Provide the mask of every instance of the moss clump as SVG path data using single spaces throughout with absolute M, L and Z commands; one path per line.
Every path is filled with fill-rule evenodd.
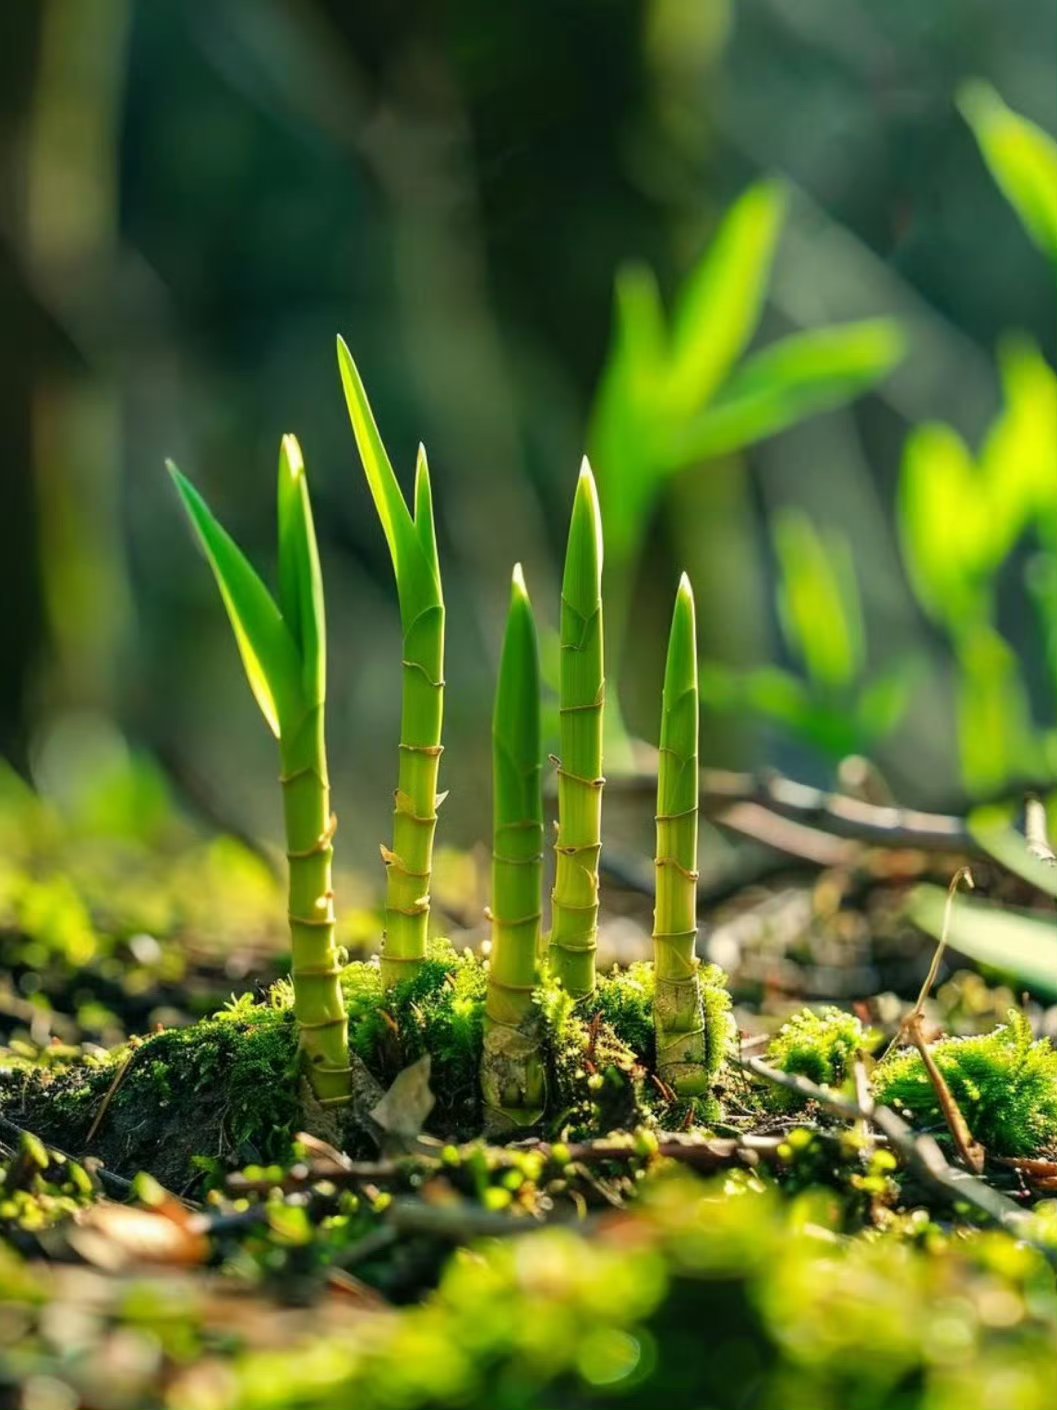
M 201 1155 L 238 1163 L 288 1159 L 299 1113 L 295 1033 L 286 984 L 279 984 L 262 1003 L 245 996 L 210 1019 L 185 1028 L 172 1028 L 116 1050 L 105 1059 L 38 1066 L 13 1061 L 0 1076 L 0 1088 L 10 1117 L 60 1146 L 98 1155 L 114 1171 L 147 1169 L 175 1188 L 184 1188 L 192 1173 L 191 1156 Z M 114 1089 L 92 1143 L 86 1136 L 110 1091 Z
M 426 957 L 411 978 L 383 993 L 380 967 L 372 962 L 350 964 L 342 978 L 349 1014 L 349 1044 L 384 1088 L 402 1069 L 428 1053 L 431 1058 L 431 1087 L 438 1101 L 429 1126 L 438 1135 L 462 1138 L 479 1131 L 478 1065 L 483 1041 L 484 1004 L 487 973 L 485 965 L 469 951 L 458 953 L 447 940 L 432 940 Z
M 992 1153 L 1004 1155 L 1036 1155 L 1057 1149 L 1057 1051 L 1048 1039 L 1035 1040 L 1026 1017 L 1011 1009 L 1008 1023 L 985 1035 L 939 1040 L 930 1050 L 976 1140 Z M 878 1101 L 909 1113 L 916 1124 L 943 1126 L 943 1115 L 919 1052 L 901 1048 L 875 1070 L 874 1090 Z
M 652 1070 L 655 1066 L 655 1028 L 653 1008 L 655 981 L 653 964 L 639 961 L 623 969 L 615 966 L 608 975 L 600 976 L 597 989 L 587 1005 L 589 1011 L 600 1015 L 622 1042 L 632 1050 L 640 1061 Z M 725 976 L 718 966 L 708 965 L 700 968 L 699 979 L 704 1011 L 706 1046 L 704 1066 L 708 1076 L 713 1079 L 717 1077 L 728 1054 L 734 1031 L 730 997 Z
M 857 1016 L 828 1005 L 819 1012 L 806 1008 L 793 1015 L 772 1039 L 767 1051 L 767 1063 L 781 1071 L 802 1076 L 820 1086 L 839 1087 L 848 1078 L 855 1055 L 873 1044 Z M 778 1110 L 794 1110 L 804 1105 L 804 1099 L 792 1092 L 774 1086 L 765 1093 L 769 1105 Z
M 62 1062 L 44 1052 L 37 1060 L 9 1058 L 0 1067 L 0 1092 L 13 1119 L 64 1147 L 96 1153 L 115 1172 L 148 1170 L 172 1188 L 184 1189 L 203 1162 L 239 1165 L 287 1160 L 303 1120 L 290 984 L 283 979 L 260 1000 L 245 995 L 213 1017 L 188 1027 L 166 1030 L 100 1058 L 75 1054 Z M 653 967 L 644 962 L 602 978 L 591 1000 L 577 1006 L 557 984 L 546 980 L 537 993 L 550 1091 L 544 1135 L 586 1136 L 647 1125 L 714 1120 L 720 1111 L 715 1100 L 672 1106 L 662 1087 L 649 1079 L 654 1066 Z M 348 1010 L 350 1048 L 384 1090 L 405 1067 L 429 1053 L 435 1106 L 427 1122 L 428 1134 L 462 1142 L 480 1135 L 482 1117 L 478 1076 L 482 1048 L 487 967 L 480 958 L 438 939 L 413 977 L 384 993 L 377 961 L 348 964 L 342 980 Z M 708 1027 L 710 1075 L 718 1075 L 731 1033 L 730 1001 L 718 970 L 702 970 L 702 990 Z M 113 1086 L 105 1114 L 91 1143 L 86 1136 Z

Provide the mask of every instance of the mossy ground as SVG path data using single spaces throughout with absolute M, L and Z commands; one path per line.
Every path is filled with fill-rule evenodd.
M 0 1075 L 0 1095 L 9 1118 L 61 1147 L 96 1155 L 117 1174 L 146 1169 L 177 1190 L 186 1189 L 203 1162 L 214 1161 L 230 1166 L 288 1160 L 301 1122 L 296 1035 L 288 981 L 278 981 L 260 1000 L 246 994 L 206 1021 L 157 1033 L 97 1056 L 57 1049 L 10 1059 Z M 406 1066 L 429 1054 L 435 1104 L 424 1129 L 441 1140 L 462 1141 L 480 1135 L 482 1118 L 478 1080 L 487 969 L 480 957 L 437 940 L 418 974 L 386 997 L 376 962 L 350 963 L 343 980 L 349 1014 L 350 1046 L 384 1090 Z M 596 995 L 575 1007 L 556 985 L 545 983 L 538 992 L 552 1100 L 544 1134 L 576 1139 L 656 1123 L 680 1125 L 717 1116 L 718 1103 L 680 1109 L 653 1077 L 652 968 L 638 964 L 600 977 Z M 718 1077 L 732 1028 L 729 999 L 718 970 L 703 970 L 703 991 L 711 1029 L 710 1076 Z M 366 1147 L 365 1133 L 349 1131 L 350 1148 Z
M 1049 1039 L 1036 1039 L 1025 1015 L 1011 1009 L 1006 1023 L 983 1035 L 943 1038 L 930 1045 L 930 1051 L 975 1139 L 991 1154 L 1002 1157 L 1044 1157 L 1057 1151 L 1057 1050 Z M 782 1071 L 803 1076 L 819 1086 L 850 1089 L 851 1066 L 857 1054 L 867 1055 L 877 1046 L 878 1035 L 865 1029 L 857 1017 L 830 1005 L 817 1012 L 807 1008 L 793 1015 L 774 1036 L 767 1050 L 767 1062 Z M 908 1046 L 895 1049 L 874 1066 L 869 1077 L 875 1099 L 907 1115 L 917 1129 L 931 1130 L 946 1141 L 947 1128 L 936 1090 L 918 1050 Z M 776 1087 L 765 1090 L 765 1102 L 772 1111 L 793 1112 L 806 1104 L 797 1094 Z

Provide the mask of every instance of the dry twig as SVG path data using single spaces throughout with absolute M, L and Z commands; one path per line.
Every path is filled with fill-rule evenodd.
M 891 1108 L 874 1104 L 868 1109 L 797 1074 L 789 1074 L 773 1068 L 757 1057 L 738 1061 L 739 1065 L 763 1079 L 813 1101 L 849 1121 L 868 1120 L 887 1137 L 890 1144 L 918 1174 L 939 1188 L 952 1202 L 968 1204 L 993 1222 L 1042 1253 L 1051 1264 L 1057 1267 L 1057 1250 L 1034 1237 L 1029 1216 L 1005 1196 L 974 1174 L 957 1169 L 947 1161 L 935 1139 L 926 1133 L 917 1133 Z

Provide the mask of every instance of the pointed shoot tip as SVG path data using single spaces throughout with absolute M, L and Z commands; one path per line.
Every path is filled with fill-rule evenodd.
M 281 448 L 281 453 L 285 464 L 292 478 L 296 480 L 300 476 L 304 474 L 304 464 L 303 455 L 297 437 L 291 433 L 287 433 L 282 437 Z
M 527 590 L 522 565 L 519 561 L 514 567 L 512 574 L 512 588 L 515 596 L 522 596 L 527 598 Z

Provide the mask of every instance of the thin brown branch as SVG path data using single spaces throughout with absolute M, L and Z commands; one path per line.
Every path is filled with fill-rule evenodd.
M 939 1188 L 952 1202 L 967 1204 L 1044 1255 L 1051 1264 L 1057 1266 L 1057 1250 L 1033 1237 L 1030 1217 L 1009 1199 L 977 1176 L 950 1165 L 935 1139 L 928 1134 L 915 1132 L 892 1108 L 876 1105 L 866 1109 L 842 1096 L 803 1077 L 777 1070 L 757 1058 L 739 1060 L 739 1065 L 766 1081 L 795 1092 L 850 1121 L 868 1119 L 887 1137 L 890 1144 L 918 1174 Z
M 983 854 L 979 843 L 971 836 L 964 817 L 872 803 L 791 780 L 776 772 L 753 773 L 706 769 L 700 773 L 701 809 L 722 824 L 724 811 L 736 804 L 756 803 L 780 815 L 845 839 L 887 847 L 910 846 L 923 850 L 958 852 L 975 856 Z M 609 792 L 652 793 L 656 785 L 655 775 L 646 770 L 608 780 Z
M 965 1167 L 977 1174 L 982 1173 L 986 1158 L 986 1153 L 982 1145 L 975 1141 L 962 1112 L 934 1058 L 933 1054 L 921 1030 L 922 1016 L 920 1012 L 915 1012 L 904 1028 L 921 1057 L 933 1087 L 960 1158 Z

